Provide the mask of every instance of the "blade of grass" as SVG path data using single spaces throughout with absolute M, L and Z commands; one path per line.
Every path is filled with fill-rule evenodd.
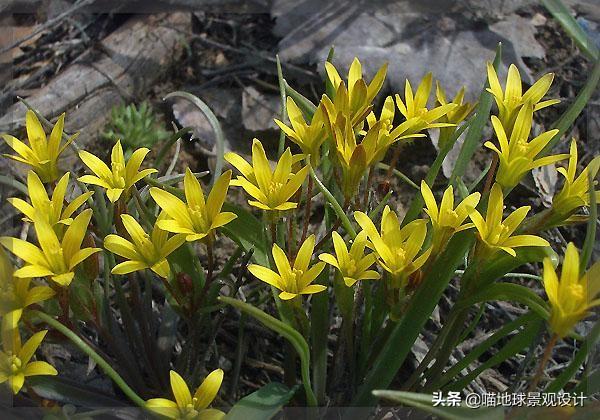
M 569 10 L 561 0 L 542 0 L 542 2 L 545 7 L 560 24 L 568 35 L 571 37 L 581 51 L 589 58 L 593 60 L 597 60 L 600 59 L 599 51 L 595 44 L 587 35 L 575 19 L 574 19 Z
M 294 348 L 297 352 L 300 359 L 302 380 L 306 395 L 307 402 L 309 406 L 317 406 L 317 401 L 311 386 L 310 371 L 310 352 L 308 344 L 302 335 L 289 325 L 267 314 L 261 310 L 253 306 L 233 298 L 221 296 L 217 300 L 235 307 L 258 320 L 270 329 L 278 333 L 291 343 Z
M 196 106 L 207 118 L 215 134 L 216 144 L 216 161 L 211 184 L 214 184 L 221 174 L 223 166 L 224 154 L 224 148 L 225 138 L 220 124 L 217 118 L 208 105 L 195 95 L 182 91 L 176 91 L 171 93 L 170 93 L 162 99 L 165 100 L 178 97 L 187 100 Z
M 489 119 L 490 114 L 493 101 L 492 95 L 486 89 L 490 84 L 486 81 L 484 88 L 481 93 L 479 99 L 474 120 L 469 127 L 466 137 L 461 149 L 449 181 L 449 185 L 455 184 L 456 179 L 463 176 L 472 157 L 475 151 L 480 145 L 484 128 Z M 493 64 L 494 68 L 497 70 L 501 61 L 502 51 L 502 47 L 499 42 Z
M 588 221 L 586 235 L 581 253 L 580 270 L 582 274 L 586 269 L 591 259 L 595 244 L 596 233 L 597 225 L 596 221 L 597 217 L 597 208 L 595 188 L 594 181 L 590 175 L 588 180 L 589 190 L 589 201 L 590 201 Z

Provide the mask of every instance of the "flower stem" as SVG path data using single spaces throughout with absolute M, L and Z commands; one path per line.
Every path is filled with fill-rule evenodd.
M 553 334 L 546 346 L 544 353 L 537 370 L 529 386 L 528 390 L 531 391 L 535 390 L 544 372 L 545 367 L 552 353 L 552 351 L 557 342 L 559 338 L 558 334 Z
M 307 192 L 306 204 L 305 211 L 304 223 L 301 240 L 300 242 L 303 243 L 307 237 L 309 222 L 310 222 L 311 208 L 312 198 L 313 182 L 314 182 L 312 177 L 309 177 L 308 181 Z
M 96 362 L 100 367 L 115 383 L 132 402 L 145 409 L 145 401 L 127 385 L 121 376 L 97 353 L 86 343 L 72 331 L 63 324 L 46 314 L 37 310 L 32 310 L 31 315 L 36 316 L 47 324 L 60 332 Z

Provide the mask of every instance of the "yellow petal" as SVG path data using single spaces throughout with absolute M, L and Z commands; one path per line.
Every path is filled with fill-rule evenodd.
M 421 182 L 421 193 L 428 211 L 429 215 L 431 219 L 437 221 L 439 212 L 437 204 L 432 192 L 427 183 L 423 179 Z
M 48 363 L 43 361 L 35 361 L 28 364 L 25 368 L 23 372 L 24 376 L 52 375 L 59 375 L 56 369 Z
M 303 272 L 306 271 L 311 260 L 315 244 L 315 235 L 311 234 L 302 244 L 297 253 L 296 258 L 294 262 L 294 269 L 298 270 Z
M 86 151 L 83 150 L 79 152 L 79 156 L 82 161 L 90 170 L 100 178 L 104 180 L 110 180 L 112 177 L 112 172 L 108 166 L 100 159 L 96 156 Z M 86 180 L 81 182 L 87 182 Z
M 283 250 L 276 244 L 273 244 L 272 251 L 273 258 L 278 270 L 280 275 L 284 279 L 289 276 L 292 271 L 289 261 Z
M 47 266 L 48 264 L 44 255 L 40 249 L 34 245 L 21 239 L 9 237 L 0 237 L 0 243 L 8 250 L 23 260 L 30 264 L 34 265 Z
M 147 264 L 141 261 L 126 261 L 116 265 L 111 271 L 112 274 L 119 275 L 124 275 L 129 273 L 146 269 L 148 266 Z
M 36 333 L 29 338 L 23 345 L 19 351 L 18 356 L 22 363 L 24 365 L 28 363 L 40 345 L 46 334 L 48 330 L 44 330 Z
M 92 209 L 86 209 L 79 214 L 73 221 L 66 231 L 63 238 L 62 243 L 63 252 L 65 260 L 69 262 L 75 254 L 80 250 L 83 239 L 86 234 L 92 215 Z
M 554 268 L 550 259 L 546 257 L 543 261 L 543 281 L 545 290 L 549 300 L 552 306 L 556 306 L 558 303 L 558 279 Z
M 205 211 L 205 203 L 204 194 L 201 186 L 198 180 L 187 166 L 186 171 L 184 178 L 184 188 L 187 205 L 191 208 L 198 211 L 203 212 Z
M 252 264 L 248 266 L 248 270 L 256 277 L 260 280 L 277 288 L 281 290 L 283 288 L 283 284 L 281 278 L 278 274 L 271 270 L 265 267 L 256 264 Z
M 199 387 L 196 391 L 194 395 L 195 401 L 195 409 L 203 409 L 207 408 L 216 396 L 221 386 L 223 379 L 224 372 L 220 369 L 216 369 L 207 376 Z
M 173 401 L 167 399 L 161 398 L 155 398 L 147 401 L 146 406 L 149 410 L 166 417 L 170 419 L 178 419 L 180 416 L 180 412 L 177 404 Z
M 171 370 L 170 373 L 170 381 L 173 393 L 178 406 L 184 408 L 192 403 L 192 398 L 191 394 L 187 385 L 181 376 L 175 371 Z
M 139 148 L 134 151 L 128 161 L 125 167 L 125 176 L 126 180 L 130 181 L 134 179 L 138 172 L 141 164 L 150 150 L 146 148 Z
M 192 222 L 188 213 L 187 207 L 180 199 L 169 193 L 158 188 L 154 187 L 150 189 L 150 194 L 158 205 L 171 217 L 179 222 L 183 226 L 193 226 Z
M 226 197 L 228 191 L 229 185 L 231 178 L 232 173 L 230 170 L 223 173 L 214 184 L 208 196 L 206 203 L 206 207 L 209 220 L 213 220 L 220 212 Z

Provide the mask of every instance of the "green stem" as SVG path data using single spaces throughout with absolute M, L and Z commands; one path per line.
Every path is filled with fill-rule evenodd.
M 32 310 L 31 315 L 36 316 L 47 324 L 60 332 L 97 363 L 97 364 L 115 383 L 131 401 L 142 408 L 146 407 L 145 401 L 140 397 L 128 386 L 120 375 L 97 353 L 71 330 L 53 318 L 46 314 L 37 310 Z

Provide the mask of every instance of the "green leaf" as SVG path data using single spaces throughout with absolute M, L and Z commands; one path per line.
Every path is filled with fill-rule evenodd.
M 258 265 L 269 266 L 268 257 L 269 253 L 267 239 L 265 235 L 265 228 L 262 222 L 255 217 L 248 211 L 242 208 L 229 203 L 224 203 L 223 207 L 223 211 L 234 212 L 238 217 L 220 229 L 225 235 L 237 243 L 247 252 L 253 249 L 254 251 L 252 258 Z
M 312 177 L 320 191 L 322 192 L 326 200 L 330 203 L 334 210 L 337 216 L 341 221 L 343 226 L 346 231 L 351 237 L 353 240 L 357 234 L 350 221 L 342 208 L 335 198 L 331 193 L 325 186 L 318 178 L 315 173 L 313 168 L 309 164 L 310 176 Z
M 600 59 L 600 55 L 598 49 L 592 40 L 587 35 L 570 13 L 569 9 L 559 0 L 542 0 L 542 2 L 546 8 L 561 25 L 565 31 L 573 40 L 581 51 L 589 58 L 593 60 L 597 60 Z
M 581 253 L 580 270 L 581 273 L 585 272 L 589 263 L 590 263 L 595 244 L 597 224 L 597 208 L 596 195 L 594 181 L 590 175 L 588 178 L 589 188 L 588 192 L 590 201 L 589 206 L 588 224 L 587 225 L 586 235 Z
M 509 334 L 536 319 L 536 314 L 532 312 L 528 312 L 503 326 L 495 332 L 488 338 L 472 350 L 445 372 L 437 383 L 442 387 L 453 380 L 462 370 L 467 368 L 472 363 L 476 361 L 479 357 L 485 353 L 494 345 Z
M 267 420 L 273 418 L 289 400 L 293 397 L 299 387 L 297 386 L 290 389 L 281 383 L 271 382 L 238 401 L 225 417 L 225 420 Z
M 295 90 L 285 81 L 285 90 L 286 94 L 292 98 L 305 115 L 312 119 L 312 117 L 316 111 L 317 107 L 307 98 Z
M 456 179 L 463 176 L 472 157 L 475 151 L 481 144 L 484 128 L 489 119 L 490 114 L 493 101 L 492 95 L 485 89 L 489 83 L 487 82 L 479 97 L 478 105 L 475 111 L 476 115 L 473 121 L 470 125 L 465 139 L 454 167 L 449 181 L 449 185 L 454 184 Z M 493 64 L 496 71 L 501 61 L 502 52 L 501 44 L 498 44 L 495 57 Z
M 317 406 L 317 401 L 311 386 L 310 373 L 310 353 L 308 344 L 302 335 L 292 327 L 257 308 L 251 305 L 232 298 L 221 296 L 218 300 L 235 307 L 241 311 L 253 317 L 262 323 L 268 328 L 278 333 L 290 342 L 298 354 L 301 364 L 301 374 L 307 400 L 309 406 Z
M 369 371 L 352 404 L 356 406 L 364 406 L 376 403 L 371 392 L 375 389 L 387 388 L 404 362 L 420 332 L 428 320 L 452 277 L 454 276 L 454 271 L 462 261 L 467 251 L 473 243 L 474 238 L 471 232 L 461 232 L 453 237 L 446 249 L 435 261 L 425 277 L 422 283 L 411 299 L 407 309 L 400 321 L 394 327 Z
M 521 285 L 510 283 L 496 283 L 488 286 L 483 289 L 470 298 L 462 300 L 457 306 L 460 308 L 466 308 L 477 303 L 502 300 L 503 301 L 513 301 L 518 302 L 527 306 L 534 312 L 544 319 L 548 319 L 550 315 L 547 303 L 539 296 L 529 288 Z
M 542 324 L 542 320 L 538 319 L 526 324 L 523 330 L 510 339 L 502 348 L 502 349 L 476 368 L 471 371 L 460 379 L 452 383 L 443 389 L 455 391 L 462 390 L 467 386 L 480 374 L 484 371 L 509 359 L 529 346 L 537 335 Z M 438 384 L 433 384 L 431 389 L 438 389 Z
M 426 412 L 444 419 L 453 420 L 471 419 L 494 420 L 504 420 L 504 413 L 502 407 L 484 408 L 475 409 L 464 406 L 452 407 L 433 406 L 433 395 L 427 394 L 388 390 L 376 390 L 372 393 L 377 397 L 421 409 Z
M 537 247 L 523 247 L 515 249 L 516 257 L 513 257 L 505 252 L 501 251 L 490 261 L 486 261 L 485 264 L 471 264 L 465 272 L 461 280 L 461 289 L 466 288 L 466 289 L 476 291 L 481 290 L 488 285 L 501 278 L 518 267 L 528 263 L 541 262 L 546 257 L 552 257 L 553 252 L 551 248 Z
M 550 141 L 539 155 L 538 157 L 547 156 L 581 113 L 592 96 L 596 92 L 596 88 L 600 80 L 600 60 L 596 61 L 592 70 L 584 86 L 575 99 L 567 109 L 561 116 L 552 128 L 558 129 L 559 131 Z
M 215 134 L 216 146 L 216 161 L 211 184 L 214 184 L 221 174 L 223 165 L 224 155 L 224 148 L 225 138 L 220 124 L 217 118 L 208 105 L 196 96 L 187 92 L 180 91 L 176 91 L 165 96 L 163 100 L 176 97 L 182 98 L 187 100 L 197 107 L 206 117 L 210 124 Z
M 546 388 L 543 392 L 551 393 L 558 392 L 572 379 L 579 369 L 582 364 L 586 361 L 590 353 L 596 346 L 597 341 L 600 337 L 600 322 L 596 322 L 590 333 L 586 336 L 585 340 L 567 367 L 563 369 L 559 376 L 554 379 Z
M 89 408 L 96 407 L 114 407 L 127 406 L 123 402 L 112 397 L 104 394 L 99 390 L 85 385 L 79 381 L 75 381 L 59 376 L 35 376 L 27 378 L 27 382 L 40 397 L 66 404 L 72 404 Z

